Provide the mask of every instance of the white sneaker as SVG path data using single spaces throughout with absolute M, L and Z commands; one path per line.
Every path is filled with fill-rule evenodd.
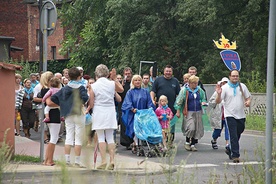
M 196 152 L 194 151 L 198 151 L 196 147 L 194 146 L 196 145 L 191 145 L 191 151 Z
M 187 151 L 191 151 L 191 147 L 189 142 L 188 144 L 187 141 L 184 145 L 184 147 Z

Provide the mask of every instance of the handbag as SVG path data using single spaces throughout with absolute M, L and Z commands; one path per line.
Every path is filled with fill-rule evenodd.
M 85 117 L 85 125 L 89 125 L 92 124 L 92 117 L 88 112 Z
M 183 114 L 186 118 L 188 114 L 188 106 L 187 108 L 188 104 L 188 97 L 189 93 L 187 89 L 186 91 L 185 101 L 185 105 L 183 110 Z

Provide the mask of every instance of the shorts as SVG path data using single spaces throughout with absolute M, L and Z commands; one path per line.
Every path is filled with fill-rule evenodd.
M 170 128 L 166 128 L 162 129 L 162 132 L 169 133 L 170 133 Z

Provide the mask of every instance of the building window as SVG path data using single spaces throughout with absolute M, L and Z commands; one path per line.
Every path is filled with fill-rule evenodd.
M 56 46 L 51 46 L 52 58 L 54 60 L 56 60 Z

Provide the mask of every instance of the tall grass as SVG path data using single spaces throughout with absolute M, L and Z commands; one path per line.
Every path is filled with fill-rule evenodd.
M 17 154 L 13 156 L 12 159 L 14 162 L 25 163 L 37 163 L 41 162 L 39 157 L 31 156 L 23 154 L 21 155 Z
M 3 180 L 3 176 L 5 171 L 9 165 L 9 163 L 11 159 L 13 152 L 12 154 L 12 150 L 11 148 L 6 142 L 7 132 L 10 130 L 8 129 L 7 129 L 4 134 L 4 138 L 2 143 L 1 141 L 0 150 L 0 182 L 2 183 L 1 181 Z
M 245 124 L 246 129 L 253 130 L 261 131 L 265 131 L 266 129 L 266 117 L 263 115 L 254 115 L 250 114 L 246 116 L 246 126 Z M 274 122 L 272 122 L 274 126 L 273 127 L 273 132 L 276 132 L 276 123 L 274 118 Z

